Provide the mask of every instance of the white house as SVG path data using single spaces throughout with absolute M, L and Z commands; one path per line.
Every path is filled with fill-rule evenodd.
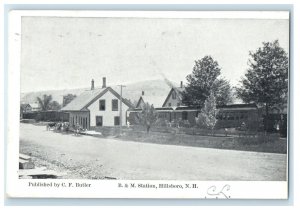
M 76 125 L 77 123 L 85 129 L 90 129 L 94 127 L 109 126 L 119 126 L 121 122 L 124 127 L 127 122 L 127 112 L 129 108 L 135 108 L 128 100 L 123 98 L 114 90 L 110 87 L 106 87 L 106 79 L 104 76 L 102 88 L 94 88 L 94 80 L 92 80 L 91 89 L 87 90 L 77 97 L 61 110 L 65 112 L 69 113 L 69 121 L 71 125 Z M 123 107 L 121 112 L 120 107 Z

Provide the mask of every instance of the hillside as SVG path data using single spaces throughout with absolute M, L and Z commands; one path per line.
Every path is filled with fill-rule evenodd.
M 145 92 L 145 96 L 151 98 L 151 102 L 156 106 L 162 106 L 162 105 L 170 90 L 170 86 L 163 80 L 147 80 L 149 81 L 144 81 L 133 83 L 126 84 L 126 87 L 123 88 L 123 97 L 129 99 L 132 103 L 137 102 L 143 90 Z M 48 90 L 36 92 L 21 93 L 21 103 L 32 103 L 36 102 L 36 97 L 41 97 L 45 94 L 52 95 L 53 100 L 57 101 L 58 103 L 62 104 L 63 96 L 69 94 L 74 94 L 78 96 L 84 91 L 90 89 L 90 87 L 85 88 L 77 89 L 52 90 Z M 119 93 L 121 88 L 115 85 L 110 86 Z M 173 82 L 176 87 L 180 85 Z

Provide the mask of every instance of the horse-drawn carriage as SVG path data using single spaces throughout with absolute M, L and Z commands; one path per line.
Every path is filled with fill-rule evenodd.
M 56 122 L 51 122 L 47 124 L 46 127 L 47 130 L 62 131 L 68 132 L 70 129 L 70 124 L 67 122 L 62 122 L 54 123 Z
M 59 132 L 69 132 L 71 131 L 75 133 L 75 135 L 79 135 L 81 133 L 85 131 L 78 123 L 75 125 L 71 126 L 69 122 L 60 122 L 54 123 L 56 122 L 51 122 L 47 124 L 46 128 L 47 130 L 51 130 Z

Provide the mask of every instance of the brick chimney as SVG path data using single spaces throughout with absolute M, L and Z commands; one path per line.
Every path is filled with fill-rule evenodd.
M 183 81 L 181 81 L 180 84 L 180 88 L 183 88 Z
M 91 90 L 94 90 L 94 80 L 92 78 L 91 85 Z
M 144 91 L 142 91 L 142 96 L 144 96 Z
M 103 82 L 102 88 L 106 88 L 106 77 L 104 77 L 102 78 Z

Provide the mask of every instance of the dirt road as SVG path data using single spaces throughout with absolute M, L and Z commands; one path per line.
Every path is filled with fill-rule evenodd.
M 32 153 L 38 165 L 43 165 L 56 170 L 68 172 L 68 174 L 65 178 L 78 178 L 101 179 L 107 177 L 111 177 L 119 179 L 144 179 L 153 180 L 157 179 L 174 180 L 218 180 L 229 181 L 248 180 L 259 181 L 268 180 L 281 181 L 286 180 L 286 154 L 261 153 L 238 151 L 214 149 L 167 145 L 133 142 L 87 136 L 75 136 L 71 134 L 66 134 L 56 133 L 52 131 L 46 131 L 45 126 L 38 126 L 21 123 L 20 134 L 20 151 L 27 154 Z

